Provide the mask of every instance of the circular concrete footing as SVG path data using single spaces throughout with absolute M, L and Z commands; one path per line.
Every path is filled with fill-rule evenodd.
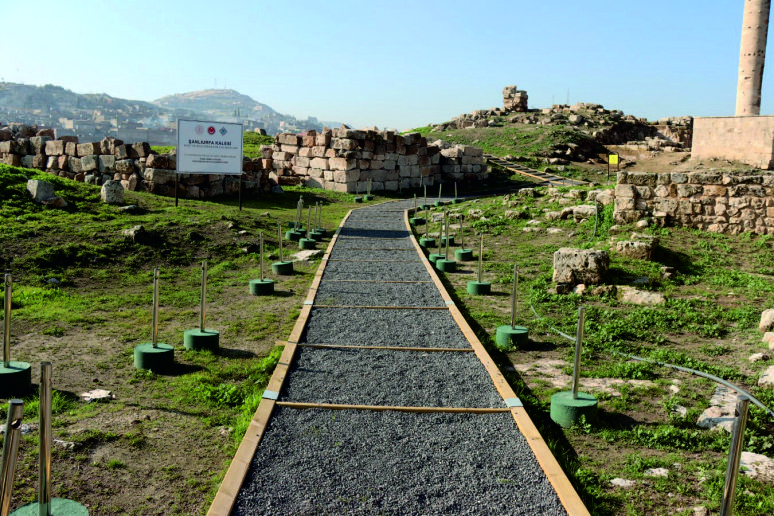
M 20 396 L 27 393 L 31 387 L 31 364 L 25 362 L 15 361 L 9 361 L 9 367 L 4 367 L 3 362 L 0 360 L 0 397 L 9 398 L 13 396 Z
M 454 246 L 455 244 L 455 238 L 454 236 L 450 236 L 449 238 L 448 236 L 448 245 L 450 246 Z M 447 237 L 442 237 L 441 240 L 441 244 L 442 246 L 446 246 Z
M 316 229 L 317 230 L 312 230 L 310 233 L 310 237 L 316 241 L 318 242 L 322 241 L 325 237 L 325 232 L 324 230 Z
M 410 224 L 413 226 L 423 225 L 427 222 L 424 218 L 420 217 L 414 217 L 410 218 Z
M 472 261 L 474 258 L 472 249 L 461 249 L 463 248 L 455 250 L 455 259 L 459 261 Z
M 446 203 L 443 201 L 437 201 L 432 204 L 436 207 L 441 207 L 445 205 Z
M 298 230 L 293 229 L 295 230 L 292 230 L 286 231 L 285 235 L 285 239 L 287 240 L 294 241 L 299 241 L 305 234 L 305 232 Z
M 152 343 L 142 343 L 134 347 L 134 364 L 135 368 L 149 370 L 156 372 L 166 370 L 172 367 L 174 363 L 174 350 L 173 346 L 162 343 L 157 343 L 156 347 L 153 347 Z
M 311 238 L 301 238 L 299 241 L 299 249 L 304 250 L 312 250 L 316 248 L 317 241 L 315 239 Z
M 422 205 L 418 205 L 418 210 L 426 211 L 427 210 L 431 207 L 430 206 L 429 204 L 420 204 Z
M 199 351 L 206 350 L 214 352 L 218 351 L 219 347 L 219 332 L 211 329 L 206 329 L 203 331 L 197 328 L 197 329 L 186 330 L 184 333 L 184 346 L 186 350 Z
M 441 258 L 435 261 L 435 265 L 436 269 L 442 272 L 456 272 L 457 268 L 457 261 L 443 258 Z
M 436 240 L 433 238 L 423 238 L 425 237 L 421 238 L 419 242 L 421 247 L 426 248 L 431 248 L 436 246 Z
M 506 351 L 527 343 L 528 339 L 528 329 L 521 326 L 517 326 L 513 327 L 509 325 L 505 325 L 503 326 L 499 326 L 496 331 L 496 344 L 498 349 Z
M 270 295 L 274 293 L 274 280 L 270 279 L 257 279 L 249 281 L 249 289 L 251 294 L 255 296 Z
M 591 424 L 595 423 L 597 418 L 598 400 L 589 394 L 580 392 L 577 393 L 577 398 L 572 398 L 572 391 L 562 391 L 553 395 L 551 399 L 550 414 L 552 420 L 564 428 L 575 425 L 584 416 L 587 423 Z
M 454 198 L 451 202 L 453 203 L 451 204 L 459 204 L 463 202 L 464 202 L 463 199 L 458 198 Z
M 273 273 L 279 275 L 289 275 L 293 274 L 294 270 L 292 261 L 284 261 L 282 262 L 275 262 L 271 265 Z
M 49 507 L 51 516 L 88 516 L 88 509 L 79 503 L 74 501 L 60 498 L 52 498 Z M 34 502 L 23 506 L 11 513 L 11 516 L 39 516 L 40 512 L 40 506 L 38 502 Z
M 429 261 L 434 264 L 439 260 L 445 259 L 445 254 L 433 253 L 431 253 L 428 257 Z
M 356 203 L 361 203 L 363 202 L 363 198 L 359 196 L 357 196 L 353 198 L 353 201 Z
M 369 194 L 368 194 L 364 196 L 364 200 L 366 201 L 370 201 L 374 200 L 374 196 Z
M 469 281 L 467 284 L 467 292 L 472 295 L 489 295 L 491 292 L 491 283 L 485 282 Z

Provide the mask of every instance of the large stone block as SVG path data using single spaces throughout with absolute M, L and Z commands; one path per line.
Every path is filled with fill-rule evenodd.
M 329 167 L 329 160 L 324 158 L 318 157 L 311 159 L 309 165 L 311 168 L 315 168 L 323 170 L 327 170 Z
M 121 182 L 112 180 L 111 181 L 107 181 L 102 185 L 101 192 L 101 198 L 104 203 L 110 204 L 119 205 L 124 203 L 124 188 L 121 183 Z
M 553 281 L 557 283 L 584 284 L 599 284 L 603 282 L 609 268 L 609 257 L 606 251 L 598 250 L 586 250 L 571 248 L 561 248 L 554 253 L 553 263 L 554 267 Z
M 83 143 L 77 144 L 77 152 L 78 156 L 101 155 L 101 147 L 99 142 L 92 142 L 90 143 Z
M 329 160 L 329 167 L 334 170 L 349 170 L 357 168 L 357 160 L 352 158 L 340 158 L 336 157 Z
M 360 170 L 335 170 L 333 176 L 334 181 L 337 183 L 354 183 L 360 179 Z
M 34 136 L 29 139 L 32 152 L 36 154 L 46 154 L 46 147 L 48 141 L 52 140 L 52 138 L 45 136 Z
M 150 146 L 148 142 L 139 142 L 132 144 L 131 148 L 132 148 L 139 158 L 150 156 L 151 152 Z
M 37 203 L 38 202 L 54 197 L 54 185 L 48 182 L 39 180 L 28 180 L 27 185 L 27 189 Z
M 338 150 L 354 150 L 358 148 L 358 144 L 357 140 L 350 139 L 344 138 L 334 138 L 331 143 L 331 148 Z
M 160 185 L 171 183 L 174 183 L 175 177 L 175 173 L 176 172 L 162 169 L 146 168 L 143 174 L 145 181 L 152 182 L 155 184 Z M 222 179 L 222 175 L 218 177 Z
M 280 144 L 297 146 L 300 145 L 301 141 L 300 137 L 298 135 L 289 133 L 282 133 L 277 136 L 277 140 Z
M 94 170 L 98 170 L 99 166 L 98 155 L 87 155 L 80 158 L 81 166 L 81 172 L 89 172 Z M 88 143 L 83 145 L 89 145 Z
M 50 140 L 46 142 L 45 150 L 45 154 L 49 156 L 56 155 L 56 156 L 65 154 L 65 149 L 66 143 L 61 140 Z

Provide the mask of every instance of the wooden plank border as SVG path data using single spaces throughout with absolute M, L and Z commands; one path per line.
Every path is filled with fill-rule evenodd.
M 261 401 L 257 409 L 208 511 L 208 516 L 225 516 L 231 513 L 237 496 L 240 490 L 273 411 L 277 403 L 275 399 L 264 397 Z M 279 393 L 286 376 L 294 358 L 298 342 L 308 321 L 312 306 L 306 303 L 313 303 L 316 292 L 324 272 L 328 257 L 332 251 L 341 229 L 351 214 L 351 209 L 344 217 L 332 238 L 313 280 L 303 307 L 265 391 Z
M 570 516 L 588 516 L 589 512 L 541 435 L 523 407 L 512 407 L 511 413 L 519 429 L 525 438 L 550 483 Z M 476 354 L 489 374 L 496 388 L 504 400 L 518 398 L 515 393 L 465 319 L 458 307 L 454 304 L 434 268 L 427 258 L 422 248 L 412 233 L 412 240 L 430 276 L 446 302 L 452 316 L 473 348 Z M 411 231 L 408 210 L 404 214 L 404 223 Z

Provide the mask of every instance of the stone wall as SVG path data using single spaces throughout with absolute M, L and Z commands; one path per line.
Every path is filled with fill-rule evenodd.
M 627 224 L 651 217 L 655 224 L 664 227 L 674 225 L 692 227 L 712 232 L 736 235 L 745 232 L 760 234 L 774 234 L 774 174 L 719 171 L 711 171 L 672 173 L 619 172 L 617 178 L 614 219 L 617 224 Z
M 705 117 L 695 118 L 693 128 L 692 160 L 724 159 L 741 162 L 762 169 L 771 169 L 774 165 L 774 116 L 743 116 L 741 117 Z
M 436 182 L 474 182 L 487 178 L 487 170 L 482 150 L 474 147 L 458 145 L 452 146 L 439 141 L 431 144 L 418 133 L 400 135 L 391 131 L 357 130 L 344 127 L 332 130 L 328 129 L 319 132 L 309 131 L 301 135 L 286 133 L 276 135 L 274 145 L 262 147 L 262 167 L 270 171 L 269 178 L 281 185 L 302 184 L 311 187 L 342 192 L 365 192 L 366 184 L 370 179 L 372 191 L 388 190 L 395 191 L 405 188 L 417 188 L 423 185 L 432 185 Z
M 504 87 L 503 92 L 503 102 L 505 110 L 509 111 L 522 112 L 528 111 L 528 93 L 524 90 L 518 90 L 517 86 L 512 85 Z
M 27 130 L 16 132 L 0 131 L 0 161 L 8 165 L 43 170 L 58 176 L 97 185 L 109 180 L 119 180 L 126 191 L 147 191 L 155 194 L 170 196 L 174 195 L 176 156 L 172 154 L 160 154 L 153 152 L 147 142 L 128 144 L 114 138 L 105 138 L 98 142 L 81 143 L 76 136 L 65 136 L 55 139 L 52 130 L 33 132 Z M 223 194 L 233 194 L 239 192 L 239 176 L 179 174 L 178 196 L 186 198 L 207 198 Z M 243 187 L 245 191 L 265 191 L 271 188 L 267 171 L 263 169 L 261 160 L 245 160 L 243 166 Z

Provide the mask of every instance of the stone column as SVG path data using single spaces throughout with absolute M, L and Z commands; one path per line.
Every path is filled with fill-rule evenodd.
M 762 77 L 764 66 L 770 7 L 770 0 L 745 0 L 739 64 L 737 95 L 735 115 L 741 116 L 760 115 Z

